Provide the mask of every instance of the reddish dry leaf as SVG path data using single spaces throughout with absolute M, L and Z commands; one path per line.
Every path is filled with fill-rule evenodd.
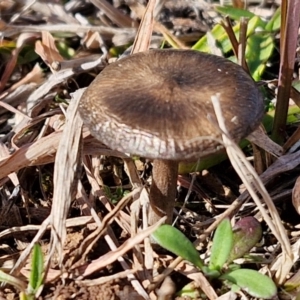
M 42 34 L 42 41 L 37 41 L 35 45 L 35 51 L 43 60 L 50 68 L 53 73 L 53 69 L 55 71 L 54 67 L 56 62 L 60 62 L 64 60 L 62 56 L 60 54 L 56 47 L 54 38 L 53 37 L 49 32 L 43 31 Z
M 99 32 L 95 32 L 89 31 L 89 33 L 88 31 L 82 41 L 82 43 L 87 49 L 91 49 L 95 50 L 99 49 L 102 44 L 103 44 L 103 40 Z
M 292 202 L 294 206 L 294 207 L 298 213 L 299 215 L 300 213 L 300 177 L 298 177 L 295 183 L 292 194 Z

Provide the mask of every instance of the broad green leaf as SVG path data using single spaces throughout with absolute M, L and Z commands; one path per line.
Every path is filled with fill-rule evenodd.
M 34 294 L 38 289 L 41 286 L 43 277 L 44 265 L 44 259 L 42 251 L 40 245 L 36 244 L 35 244 L 33 249 L 31 263 L 31 270 L 30 275 L 28 288 L 29 292 Z
M 261 80 L 261 76 L 265 70 L 266 64 L 269 60 L 275 48 L 273 34 L 273 32 L 268 31 L 264 30 L 267 25 L 263 20 L 256 16 L 252 16 L 248 23 L 247 31 L 246 60 L 249 67 L 250 72 L 255 81 Z M 232 50 L 232 46 L 226 32 L 223 27 L 219 23 L 212 29 L 211 34 L 214 39 L 215 39 L 216 43 L 223 53 L 226 53 Z M 193 49 L 204 52 L 211 52 L 207 41 L 207 37 L 205 34 L 193 47 Z M 232 28 L 238 40 L 238 38 L 240 28 L 240 22 Z M 231 61 L 236 61 L 236 57 L 231 57 Z M 243 10 L 237 10 L 236 13 L 239 11 L 242 15 Z M 272 29 L 272 24 L 268 26 Z M 225 9 L 223 6 L 221 10 Z
M 228 263 L 236 259 L 241 257 L 248 252 L 253 248 L 255 244 L 259 242 L 262 236 L 262 229 L 260 224 L 253 216 L 249 216 L 241 219 L 236 223 L 233 229 L 233 246 L 229 256 L 227 262 Z
M 199 256 L 198 252 L 190 240 L 181 232 L 177 229 L 169 225 L 165 224 L 157 229 L 152 235 L 153 239 L 161 246 L 171 252 L 177 255 L 190 262 L 202 270 L 203 263 Z
M 209 265 L 209 269 L 216 270 L 220 271 L 227 260 L 232 248 L 233 244 L 233 235 L 230 220 L 227 218 L 220 223 L 215 232 L 213 240 L 213 245 L 212 245 L 210 261 Z
M 219 47 L 222 51 L 224 53 L 226 53 L 232 50 L 232 46 L 227 34 L 223 27 L 219 24 L 218 24 L 216 25 L 215 25 L 211 32 L 212 35 Z M 254 33 L 258 28 L 262 29 L 264 28 L 266 23 L 256 16 L 254 16 L 248 21 L 247 36 L 248 36 Z M 207 37 L 205 34 L 192 48 L 192 49 L 204 52 L 211 52 L 209 46 L 207 42 Z M 233 30 L 238 40 L 238 38 L 240 28 L 240 24 L 239 23 L 233 27 Z
M 211 31 L 212 36 L 216 39 L 215 40 L 220 42 L 220 44 L 225 43 L 227 43 L 229 46 L 230 47 L 229 39 L 225 31 L 221 25 L 217 23 Z M 205 35 L 191 48 L 194 50 L 202 51 L 203 52 L 209 53 L 211 52 L 209 46 L 207 42 L 207 35 Z
M 256 15 L 247 10 L 237 8 L 230 6 L 216 6 L 215 8 L 217 12 L 221 13 L 228 16 L 232 19 L 236 20 L 240 20 L 241 17 L 244 17 L 251 18 L 255 16 Z
M 246 52 L 245 54 L 247 63 L 250 71 L 250 73 L 255 81 L 260 80 L 263 73 L 265 69 L 266 65 L 270 58 L 275 48 L 274 39 L 272 35 L 263 31 L 257 31 L 247 38 Z
M 265 28 L 265 30 L 270 31 L 274 31 L 272 32 L 279 30 L 281 25 L 281 8 L 279 7 L 276 11 L 274 15 L 273 15 L 271 19 L 267 24 Z
M 238 286 L 254 297 L 260 298 L 267 299 L 271 298 L 275 296 L 277 292 L 277 288 L 274 282 L 268 277 L 254 270 L 248 269 L 240 269 L 225 274 L 220 277 L 220 279 L 227 280 L 234 284 Z

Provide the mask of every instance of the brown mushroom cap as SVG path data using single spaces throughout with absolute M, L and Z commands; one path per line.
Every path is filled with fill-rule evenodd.
M 263 102 L 262 97 L 252 78 L 239 66 L 221 57 L 190 50 L 149 50 L 151 51 L 134 54 L 109 65 L 101 72 L 83 94 L 79 108 L 80 114 L 94 136 L 112 149 L 145 157 L 172 160 L 198 159 L 222 147 L 217 141 L 201 138 L 211 136 L 220 138 L 220 133 L 212 123 L 207 119 L 208 114 L 215 116 L 211 100 L 211 96 L 218 94 L 227 129 L 234 140 L 238 141 L 250 134 L 259 124 L 263 115 Z

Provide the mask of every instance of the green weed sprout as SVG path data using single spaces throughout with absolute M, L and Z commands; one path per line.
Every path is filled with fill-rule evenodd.
M 31 270 L 28 284 L 24 281 L 19 279 L 0 270 L 0 281 L 12 285 L 21 292 L 19 294 L 19 299 L 24 300 L 35 300 L 35 295 L 39 292 L 42 287 L 43 274 L 44 266 L 44 260 L 42 251 L 40 245 L 35 244 L 32 254 Z
M 190 262 L 204 273 L 209 280 L 216 279 L 224 282 L 234 290 L 242 289 L 252 296 L 264 299 L 269 299 L 276 295 L 277 291 L 277 287 L 269 277 L 262 274 L 257 271 L 250 269 L 238 269 L 238 266 L 231 266 L 227 268 L 228 263 L 230 263 L 235 259 L 241 257 L 251 249 L 261 238 L 262 232 L 259 222 L 254 217 L 247 217 L 239 221 L 234 228 L 232 228 L 229 219 L 224 219 L 215 231 L 209 264 L 207 267 L 201 259 L 197 250 L 190 240 L 181 232 L 177 229 L 169 225 L 161 225 L 152 235 L 153 239 L 162 247 Z

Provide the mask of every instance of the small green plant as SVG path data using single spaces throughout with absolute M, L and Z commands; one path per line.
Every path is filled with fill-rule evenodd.
M 253 217 L 242 218 L 232 229 L 229 219 L 224 219 L 217 228 L 213 240 L 211 251 L 210 263 L 206 266 L 201 259 L 198 252 L 192 243 L 185 235 L 175 228 L 169 225 L 162 225 L 152 234 L 153 238 L 164 248 L 190 262 L 201 270 L 205 274 L 208 279 L 217 279 L 224 282 L 232 288 L 232 290 L 242 289 L 248 292 L 251 296 L 266 299 L 272 298 L 277 292 L 277 288 L 273 281 L 268 277 L 252 269 L 242 269 L 237 265 L 229 265 L 233 260 L 243 256 L 246 253 L 261 239 L 262 231 L 259 222 Z M 184 296 L 182 293 L 180 296 Z
M 25 281 L 19 279 L 0 270 L 0 281 L 12 285 L 20 291 L 19 295 L 19 299 L 24 300 L 31 300 L 35 299 L 35 295 L 41 290 L 42 286 L 43 275 L 44 269 L 44 261 L 43 254 L 41 248 L 38 244 L 35 244 L 32 252 L 31 269 L 28 285 Z
M 232 29 L 238 40 L 240 32 L 240 18 L 244 17 L 248 19 L 247 35 L 245 56 L 251 74 L 255 81 L 261 80 L 261 77 L 272 54 L 275 47 L 274 37 L 280 28 L 280 10 L 278 9 L 271 19 L 272 20 L 267 21 L 246 10 L 239 9 L 232 7 L 224 7 L 220 6 L 215 9 L 220 13 L 227 16 L 236 21 L 236 25 Z M 223 54 L 230 53 L 232 50 L 232 44 L 224 28 L 221 24 L 216 24 L 211 31 L 211 34 L 214 39 L 216 44 Z M 210 52 L 211 50 L 208 41 L 208 36 L 204 35 L 192 48 L 199 51 L 206 52 Z M 236 61 L 235 57 L 231 55 L 230 60 Z
M 116 204 L 125 196 L 130 192 L 126 190 L 124 191 L 122 187 L 117 187 L 115 191 L 116 192 L 112 192 L 110 188 L 107 186 L 103 186 L 103 188 L 104 192 L 107 197 L 107 198 L 111 200 L 112 204 Z

